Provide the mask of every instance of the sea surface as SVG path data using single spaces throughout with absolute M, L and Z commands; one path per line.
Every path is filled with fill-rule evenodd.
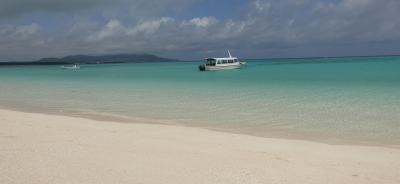
M 146 122 L 185 125 L 269 137 L 301 138 L 324 142 L 340 143 L 349 142 L 394 145 L 400 145 L 400 57 L 388 56 L 384 57 L 361 57 L 247 60 L 247 66 L 239 70 L 208 72 L 200 72 L 197 68 L 200 62 L 139 63 L 131 64 L 82 65 L 80 70 L 64 70 L 56 66 L 24 66 L 0 67 L 0 107 L 9 109 L 90 117 L 101 119 L 113 118 L 128 122 L 140 120 Z

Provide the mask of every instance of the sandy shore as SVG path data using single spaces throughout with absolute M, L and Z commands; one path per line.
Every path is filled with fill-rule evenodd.
M 89 120 L 88 119 L 0 110 L 0 183 L 4 184 L 15 183 L 67 183 L 146 183 L 174 184 L 201 183 L 291 183 L 295 184 L 310 183 L 364 184 L 368 183 L 381 184 L 391 183 L 396 184 L 400 183 L 400 150 L 391 148 L 358 146 L 340 146 L 304 141 L 262 138 L 235 134 L 217 132 L 195 128 L 162 125 L 118 123 Z

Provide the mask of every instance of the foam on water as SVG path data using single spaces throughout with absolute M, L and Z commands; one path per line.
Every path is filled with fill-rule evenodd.
M 276 130 L 284 134 L 296 134 L 331 135 L 325 137 L 347 140 L 364 140 L 394 144 L 400 143 L 400 57 L 363 57 L 357 58 L 291 59 L 250 60 L 245 69 L 216 72 L 197 72 L 198 62 L 190 62 L 102 65 L 83 65 L 80 70 L 62 70 L 54 66 L 14 67 L 0 68 L 0 104 L 6 107 L 11 105 L 21 110 L 38 109 L 45 112 L 69 112 L 77 114 L 84 114 L 89 112 L 104 113 L 125 116 L 158 119 L 167 122 L 269 136 Z

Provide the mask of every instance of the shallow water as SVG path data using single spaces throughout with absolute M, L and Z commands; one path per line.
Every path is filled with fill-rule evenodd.
M 156 119 L 164 123 L 169 123 L 203 127 L 268 136 L 277 132 L 283 135 L 312 135 L 322 141 L 330 139 L 396 144 L 400 144 L 400 57 L 358 57 L 307 59 L 280 59 L 248 60 L 248 66 L 239 70 L 212 72 L 199 72 L 197 68 L 198 62 L 149 63 L 102 65 L 84 65 L 78 70 L 62 70 L 57 66 L 44 66 L 4 67 L 0 68 L 0 107 L 53 113 L 62 112 L 76 115 L 85 114 L 103 114 L 137 118 Z

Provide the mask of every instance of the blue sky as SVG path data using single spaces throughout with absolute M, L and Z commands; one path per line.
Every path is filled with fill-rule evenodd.
M 89 54 L 96 55 L 118 53 L 149 53 L 169 57 L 191 60 L 223 55 L 228 48 L 237 56 L 245 58 L 292 57 L 400 54 L 400 1 L 396 0 L 223 0 L 216 1 L 208 0 L 79 0 L 42 0 L 28 1 L 0 0 L 0 61 L 19 60 L 32 60 L 44 57 L 59 57 L 76 54 Z

